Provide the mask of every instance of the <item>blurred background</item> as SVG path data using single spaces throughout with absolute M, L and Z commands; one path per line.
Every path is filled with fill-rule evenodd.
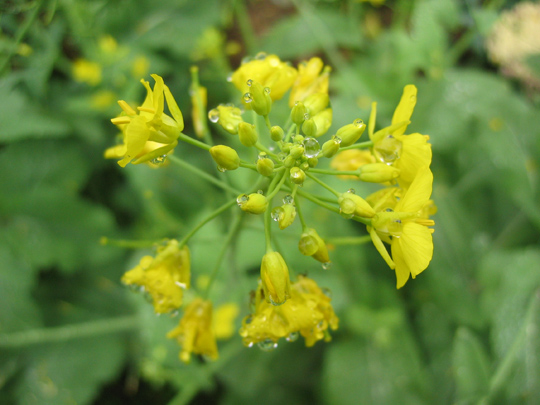
M 303 404 L 540 403 L 540 207 L 538 189 L 540 149 L 540 3 L 496 0 L 198 0 L 127 1 L 95 0 L 1 0 L 0 15 L 0 404 L 220 403 Z M 418 86 L 418 102 L 408 132 L 427 133 L 433 146 L 434 198 L 437 205 L 434 258 L 427 270 L 400 290 L 395 290 L 395 277 L 372 246 L 337 247 L 332 253 L 333 269 L 322 272 L 320 265 L 290 252 L 290 264 L 330 288 L 340 325 L 331 342 L 306 349 L 301 341 L 283 344 L 271 353 L 243 347 L 237 334 L 219 342 L 220 360 L 211 364 L 195 358 L 189 366 L 178 361 L 178 345 L 164 336 L 178 320 L 156 315 L 146 300 L 120 284 L 121 275 L 136 264 L 145 251 L 100 245 L 100 238 L 148 240 L 179 236 L 212 208 L 216 189 L 172 165 L 156 170 L 144 165 L 120 168 L 114 160 L 104 160 L 102 151 L 116 143 L 117 130 L 108 120 L 119 113 L 118 98 L 140 104 L 145 92 L 139 81 L 154 72 L 164 77 L 184 114 L 187 134 L 192 134 L 189 67 L 198 65 L 201 84 L 208 88 L 208 110 L 223 102 L 238 102 L 239 95 L 226 79 L 246 55 L 254 55 L 262 50 L 294 63 L 317 55 L 334 68 L 329 82 L 335 123 L 329 133 L 358 117 L 367 121 L 372 100 L 378 102 L 378 127 L 387 126 L 405 84 Z M 240 275 L 218 279 L 213 296 L 216 303 L 235 302 L 240 307 L 235 329 L 249 310 L 248 292 L 255 284 L 261 256 L 251 245 L 263 236 L 254 226 L 246 230 L 238 244 Z M 211 271 L 216 246 L 225 231 L 218 222 L 203 229 L 192 244 L 194 279 Z M 327 237 L 365 234 L 365 228 L 342 221 L 333 224 L 319 211 L 312 209 L 319 233 Z M 178 145 L 175 154 L 205 169 L 213 170 L 211 159 L 187 145 Z

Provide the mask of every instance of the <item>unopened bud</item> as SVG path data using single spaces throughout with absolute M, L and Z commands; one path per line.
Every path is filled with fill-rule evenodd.
M 282 230 L 286 228 L 292 224 L 296 216 L 296 207 L 292 204 L 284 204 L 284 205 L 277 207 L 272 210 L 272 218 L 277 221 L 280 229 Z
M 322 149 L 322 155 L 325 157 L 329 158 L 333 156 L 339 151 L 340 145 L 340 139 L 334 136 L 331 140 L 329 140 L 323 144 Z
M 279 126 L 272 126 L 270 130 L 270 135 L 271 139 L 275 142 L 278 142 L 282 140 L 284 136 L 284 132 L 282 128 Z
M 322 93 L 316 93 L 309 96 L 304 100 L 304 104 L 308 110 L 309 113 L 312 117 L 325 109 L 329 102 L 329 98 L 328 94 Z
M 317 135 L 317 126 L 314 120 L 315 119 L 310 118 L 310 119 L 304 121 L 303 125 L 302 126 L 302 132 L 308 137 L 316 137 Z
M 304 146 L 302 145 L 294 145 L 291 149 L 289 153 L 289 155 L 293 157 L 294 159 L 298 159 L 303 156 L 304 152 Z
M 236 151 L 228 146 L 222 145 L 217 145 L 210 148 L 210 153 L 215 162 L 217 163 L 220 170 L 234 170 L 238 168 L 240 164 L 240 159 Z
M 255 126 L 249 123 L 241 122 L 238 126 L 238 133 L 240 142 L 245 146 L 250 147 L 256 144 L 258 140 L 258 135 Z
M 293 157 L 289 155 L 283 161 L 283 165 L 287 168 L 292 168 L 296 163 L 296 159 Z
M 390 181 L 398 177 L 400 173 L 399 169 L 384 163 L 369 163 L 371 164 L 366 164 L 360 167 L 359 172 L 359 179 L 362 181 L 376 183 L 381 183 Z
M 261 264 L 261 279 L 266 301 L 271 303 L 274 305 L 282 305 L 290 296 L 290 281 L 288 268 L 281 254 L 277 252 L 271 252 L 264 255 Z
M 213 109 L 208 112 L 208 117 L 211 122 L 217 123 L 225 130 L 230 133 L 234 135 L 238 133 L 238 126 L 240 122 L 244 122 L 241 116 L 241 110 L 238 108 L 233 106 L 219 105 L 218 107 Z
M 251 103 L 251 107 L 258 115 L 265 116 L 269 114 L 271 110 L 272 106 L 272 100 L 270 96 L 270 89 L 267 87 L 263 88 L 261 84 L 257 82 L 252 82 L 250 93 L 252 101 Z
M 291 110 L 291 120 L 298 126 L 299 126 L 304 122 L 306 114 L 307 114 L 307 109 L 303 103 L 299 101 L 294 104 Z
M 361 217 L 372 218 L 375 214 L 375 212 L 371 206 L 364 199 L 357 195 L 349 191 L 340 195 L 338 199 L 338 203 L 340 207 L 340 212 L 346 216 L 351 216 L 356 215 Z
M 271 159 L 267 157 L 266 153 L 262 152 L 263 153 L 260 153 L 256 163 L 257 171 L 262 175 L 268 177 L 272 175 L 274 168 L 274 161 Z
M 319 137 L 323 135 L 328 131 L 332 124 L 333 113 L 331 108 L 327 108 L 319 113 L 312 117 L 315 123 L 317 128 L 317 132 L 315 137 Z
M 290 178 L 293 183 L 298 184 L 300 185 L 304 183 L 306 176 L 304 171 L 298 167 L 292 167 L 290 171 Z
M 307 228 L 301 237 L 299 244 L 299 249 L 301 253 L 305 255 L 310 256 L 322 263 L 329 263 L 330 261 L 326 244 L 322 238 L 318 234 L 315 229 L 311 228 Z
M 266 197 L 259 193 L 253 193 L 248 195 L 244 194 L 237 197 L 237 204 L 243 211 L 248 212 L 254 214 L 261 214 L 265 212 L 268 206 L 268 202 Z
M 336 136 L 340 137 L 342 141 L 340 146 L 344 147 L 349 146 L 353 144 L 360 138 L 364 131 L 366 127 L 362 120 L 358 119 L 351 124 L 346 125 L 342 127 L 337 131 Z

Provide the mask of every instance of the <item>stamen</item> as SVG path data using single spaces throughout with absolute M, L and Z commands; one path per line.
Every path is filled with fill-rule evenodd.
M 142 107 L 138 107 L 136 108 L 140 111 L 147 112 L 153 114 L 157 113 L 156 112 L 156 110 L 152 108 Z
M 118 117 L 111 119 L 111 122 L 115 125 L 129 124 L 131 122 L 130 118 L 126 116 L 121 116 L 123 117 Z
M 122 100 L 118 100 L 118 104 L 127 115 L 135 115 L 137 114 L 135 110 L 132 109 L 126 101 Z

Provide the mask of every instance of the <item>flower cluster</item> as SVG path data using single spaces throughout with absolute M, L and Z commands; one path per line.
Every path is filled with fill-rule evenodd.
M 180 359 L 188 363 L 193 352 L 214 360 L 218 357 L 216 335 L 230 337 L 231 324 L 236 313 L 235 307 L 216 311 L 225 322 L 217 327 L 212 317 L 211 288 L 226 252 L 242 230 L 242 219 L 247 216 L 262 217 L 266 246 L 252 246 L 261 251 L 260 279 L 252 298 L 251 314 L 244 318 L 240 331 L 244 344 L 250 347 L 256 344 L 264 350 L 275 348 L 282 337 L 291 342 L 302 335 L 308 348 L 320 340 L 330 341 L 330 330 L 337 330 L 339 322 L 327 293 L 312 279 L 298 273 L 287 264 L 276 242 L 279 232 L 298 223 L 298 252 L 322 264 L 323 269 L 330 269 L 331 260 L 327 244 L 316 228 L 315 220 L 304 214 L 304 203 L 315 204 L 342 218 L 363 223 L 377 250 L 396 274 L 398 288 L 425 270 L 433 255 L 432 227 L 434 223 L 429 217 L 437 211 L 431 197 L 433 176 L 429 168 L 432 156 L 428 136 L 417 133 L 405 134 L 416 103 L 417 89 L 412 85 L 406 86 L 389 126 L 376 131 L 376 104 L 373 103 L 368 125 L 358 117 L 339 127 L 321 145 L 319 141 L 333 126 L 333 114 L 328 92 L 331 69 L 318 57 L 302 62 L 296 68 L 275 56 L 261 53 L 243 63 L 229 79 L 239 91 L 237 104 L 222 104 L 211 109 L 206 118 L 207 90 L 198 83 L 197 68 L 192 69 L 192 116 L 196 138 L 183 134 L 183 118 L 171 92 L 160 76 L 152 75 L 156 83 L 153 89 L 143 80 L 147 95 L 142 105 L 134 109 L 124 101 L 118 101 L 123 113 L 111 121 L 122 130 L 123 144 L 106 150 L 105 156 L 119 159 L 119 165 L 147 163 L 158 167 L 166 159 L 224 190 L 224 203 L 198 224 L 178 242 L 174 239 L 158 249 L 155 257 L 147 256 L 123 277 L 124 283 L 141 287 L 151 296 L 156 313 L 172 312 L 181 307 L 184 290 L 190 288 L 190 255 L 187 244 L 192 236 L 207 223 L 233 207 L 238 206 L 214 270 L 205 285 L 193 294 L 176 329 L 169 333 L 169 337 L 176 338 L 182 347 Z M 204 172 L 172 154 L 179 141 L 206 150 L 220 172 L 247 170 L 257 175 L 256 184 L 239 189 L 215 175 Z M 322 176 L 335 176 L 350 180 L 381 184 L 384 188 L 363 198 L 352 189 L 336 190 L 322 180 Z M 272 123 L 272 107 L 288 93 L 289 121 L 278 126 Z M 231 146 L 213 143 L 207 118 L 224 137 L 236 137 L 246 150 L 241 153 Z M 309 182 L 332 196 L 314 194 L 301 186 Z M 326 158 L 332 168 L 317 167 Z M 366 129 L 370 140 L 358 142 Z M 237 197 L 231 200 L 230 191 L 237 191 Z M 358 243 L 364 243 L 367 238 L 359 238 Z M 274 204 L 279 193 L 281 202 Z

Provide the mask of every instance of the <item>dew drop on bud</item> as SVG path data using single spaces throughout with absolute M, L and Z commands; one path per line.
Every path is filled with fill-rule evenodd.
M 331 262 L 326 262 L 322 264 L 322 268 L 325 270 L 328 270 L 331 266 L 332 265 Z
M 208 117 L 211 122 L 216 123 L 219 121 L 220 115 L 219 110 L 217 109 L 213 109 L 209 111 L 208 116 Z
M 282 219 L 284 215 L 284 211 L 282 207 L 275 207 L 271 212 L 271 218 L 276 222 Z
M 151 160 L 151 163 L 156 164 L 160 164 L 164 163 L 165 159 L 166 159 L 167 155 L 161 155 Z
M 346 192 L 353 194 L 355 194 L 355 189 L 351 188 Z
M 363 126 L 364 124 L 363 120 L 359 119 L 356 119 L 353 123 L 355 126 L 359 128 Z
M 254 59 L 258 60 L 262 60 L 266 59 L 267 55 L 265 52 L 260 52 L 255 55 Z
M 266 339 L 258 343 L 258 346 L 261 350 L 266 351 L 271 351 L 277 348 L 278 347 L 278 343 L 271 339 Z
M 325 287 L 326 288 L 322 288 L 321 290 L 324 295 L 329 298 L 332 298 L 332 293 L 330 289 Z
M 243 99 L 245 103 L 249 103 L 253 101 L 253 99 L 251 93 L 248 92 L 244 94 Z
M 257 193 L 262 195 L 264 193 L 262 189 L 261 191 L 260 188 L 257 192 Z
M 292 195 L 287 195 L 282 199 L 284 200 L 282 200 L 284 204 L 293 204 L 294 202 L 294 197 L 293 199 Z
M 271 89 L 269 87 L 265 87 L 263 90 L 265 94 L 269 94 L 271 93 Z
M 335 135 L 332 138 L 332 139 L 336 144 L 340 144 L 342 140 L 341 138 Z
M 219 166 L 217 166 L 217 169 L 218 171 L 223 173 L 227 171 L 228 170 L 223 167 Z
M 227 77 L 227 79 L 226 77 L 227 82 L 232 82 L 232 78 L 233 74 L 234 73 L 230 72 Z
M 315 157 L 319 154 L 320 148 L 318 141 L 314 138 L 309 137 L 305 139 L 303 143 L 304 147 L 304 154 L 307 158 L 311 158 Z
M 248 87 L 251 87 L 253 83 L 253 80 L 252 79 L 248 79 L 246 83 Z
M 297 332 L 291 332 L 286 338 L 287 341 L 289 342 L 293 342 L 297 340 L 299 336 L 299 333 Z
M 238 196 L 236 201 L 238 205 L 241 206 L 249 200 L 249 196 L 245 194 Z
M 310 119 L 310 117 L 309 113 L 305 113 L 304 116 L 304 120 L 306 120 Z

